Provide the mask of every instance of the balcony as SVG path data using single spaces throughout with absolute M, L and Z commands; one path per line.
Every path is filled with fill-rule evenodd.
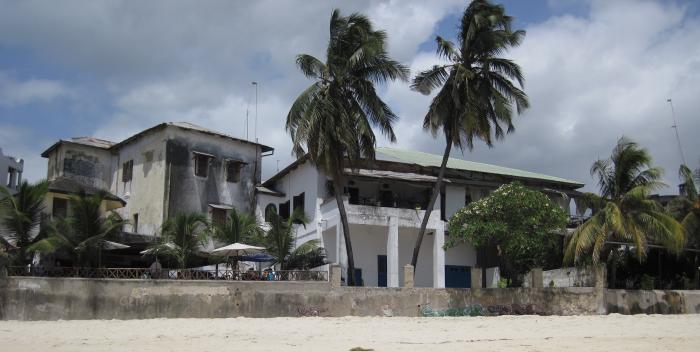
M 357 224 L 386 226 L 390 217 L 396 217 L 398 221 L 399 227 L 405 227 L 420 228 L 421 222 L 427 210 L 406 208 L 371 205 L 354 204 L 349 201 L 348 197 L 344 197 L 345 208 L 348 216 L 348 220 L 350 224 Z M 339 216 L 337 204 L 335 198 L 329 198 L 322 203 L 321 208 L 321 218 L 330 221 Z M 427 228 L 435 228 L 439 226 L 443 226 L 440 217 L 440 210 L 439 207 L 432 211 Z

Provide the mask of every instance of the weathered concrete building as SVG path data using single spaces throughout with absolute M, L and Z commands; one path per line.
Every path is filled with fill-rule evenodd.
M 12 195 L 16 192 L 22 180 L 22 175 L 24 163 L 24 159 L 18 159 L 11 156 L 4 155 L 0 147 L 0 185 L 6 187 Z
M 415 241 L 439 169 L 442 156 L 389 148 L 377 148 L 375 163 L 369 163 L 356 170 L 346 170 L 345 207 L 348 215 L 357 276 L 365 286 L 405 286 L 401 267 L 410 262 Z M 580 194 L 576 190 L 584 184 L 560 178 L 526 171 L 451 158 L 447 165 L 444 188 L 431 214 L 415 273 L 415 287 L 470 287 L 470 268 L 477 264 L 477 253 L 471 245 L 464 244 L 446 251 L 442 248 L 445 241 L 446 220 L 465 205 L 486 196 L 502 184 L 517 180 L 525 185 L 545 192 L 568 212 L 571 199 Z M 337 205 L 327 176 L 303 156 L 258 187 L 258 201 L 257 216 L 262 219 L 267 209 L 275 209 L 284 216 L 297 208 L 303 208 L 311 223 L 297 228 L 297 245 L 313 239 L 320 241 L 327 252 L 329 261 L 340 263 L 345 273 L 347 258 Z
M 49 160 L 47 177 L 50 182 L 50 192 L 47 201 L 47 211 L 54 216 L 66 216 L 68 195 L 84 188 L 89 193 L 104 189 L 110 193 L 106 209 L 115 209 L 122 217 L 130 222 L 126 229 L 127 233 L 151 236 L 157 235 L 165 220 L 181 212 L 197 212 L 206 214 L 215 221 L 221 221 L 230 209 L 253 213 L 255 206 L 255 185 L 261 181 L 261 157 L 274 150 L 270 147 L 230 136 L 188 123 L 162 123 L 117 143 L 89 137 L 81 137 L 58 141 L 41 154 Z

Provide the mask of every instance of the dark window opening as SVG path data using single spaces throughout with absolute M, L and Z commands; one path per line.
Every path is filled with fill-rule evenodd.
M 123 163 L 122 177 L 122 181 L 125 182 L 131 181 L 133 176 L 133 160 L 126 161 L 128 162 Z
M 225 209 L 215 208 L 211 208 L 211 214 L 212 224 L 221 226 L 225 224 L 226 220 L 227 213 Z
M 205 179 L 208 175 L 208 170 L 211 157 L 207 155 L 196 153 L 194 158 L 195 162 L 195 175 L 201 177 L 205 177 Z
M 53 198 L 52 211 L 52 216 L 55 218 L 63 218 L 67 217 L 68 205 L 68 201 L 67 199 L 59 198 Z
M 292 203 L 294 212 L 298 210 L 296 209 L 300 209 L 303 213 L 305 210 L 305 193 L 303 192 L 298 195 L 293 197 L 293 201 Z M 302 222 L 296 221 L 294 222 L 296 223 L 300 223 Z
M 277 209 L 275 205 L 276 204 L 270 203 L 265 208 L 264 212 L 265 220 L 269 222 L 271 219 L 271 214 L 277 214 Z
M 136 214 L 133 214 L 132 227 L 132 232 L 134 233 L 138 233 L 138 225 L 139 217 L 138 213 L 134 213 Z
M 380 205 L 383 207 L 395 207 L 394 194 L 392 191 L 383 190 L 385 191 L 380 191 Z
M 465 202 L 464 204 L 465 206 L 471 204 L 473 200 L 469 189 L 466 190 L 465 198 Z
M 238 161 L 230 160 L 226 162 L 226 178 L 227 182 L 239 182 L 241 178 L 241 171 L 244 165 L 245 164 Z
M 279 204 L 279 215 L 284 219 L 288 219 L 290 215 L 290 201 L 287 201 L 287 202 Z
M 351 187 L 348 188 L 349 199 L 349 203 L 352 204 L 359 204 L 360 199 L 359 194 L 359 188 Z

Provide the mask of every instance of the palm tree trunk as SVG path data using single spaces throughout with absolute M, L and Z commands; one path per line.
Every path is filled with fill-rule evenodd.
M 349 227 L 346 210 L 344 205 L 343 194 L 343 186 L 340 177 L 334 175 L 334 191 L 342 225 L 348 264 L 347 281 L 348 286 L 353 286 L 356 284 L 355 279 L 355 271 L 353 251 L 351 243 Z
M 447 162 L 448 162 L 452 146 L 451 138 L 448 136 L 446 145 L 440 169 L 437 180 L 433 188 L 432 194 L 422 221 L 418 236 L 414 248 L 411 264 L 414 268 L 414 274 L 415 276 L 417 262 L 422 242 L 430 215 L 434 207 L 437 197 L 440 192 Z

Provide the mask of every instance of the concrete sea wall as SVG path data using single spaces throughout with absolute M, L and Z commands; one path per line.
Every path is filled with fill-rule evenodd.
M 419 316 L 426 305 L 436 310 L 454 308 L 458 309 L 477 303 L 483 306 L 510 307 L 516 312 L 519 307 L 533 306 L 537 313 L 566 315 L 581 314 L 603 314 L 608 312 L 631 313 L 700 313 L 700 291 L 651 291 L 597 290 L 593 288 L 542 288 L 474 289 L 385 288 L 334 287 L 328 282 L 260 282 L 143 280 L 125 280 L 64 278 L 9 277 L 0 280 L 0 319 L 9 320 L 192 318 L 267 317 L 312 315 L 331 316 Z

